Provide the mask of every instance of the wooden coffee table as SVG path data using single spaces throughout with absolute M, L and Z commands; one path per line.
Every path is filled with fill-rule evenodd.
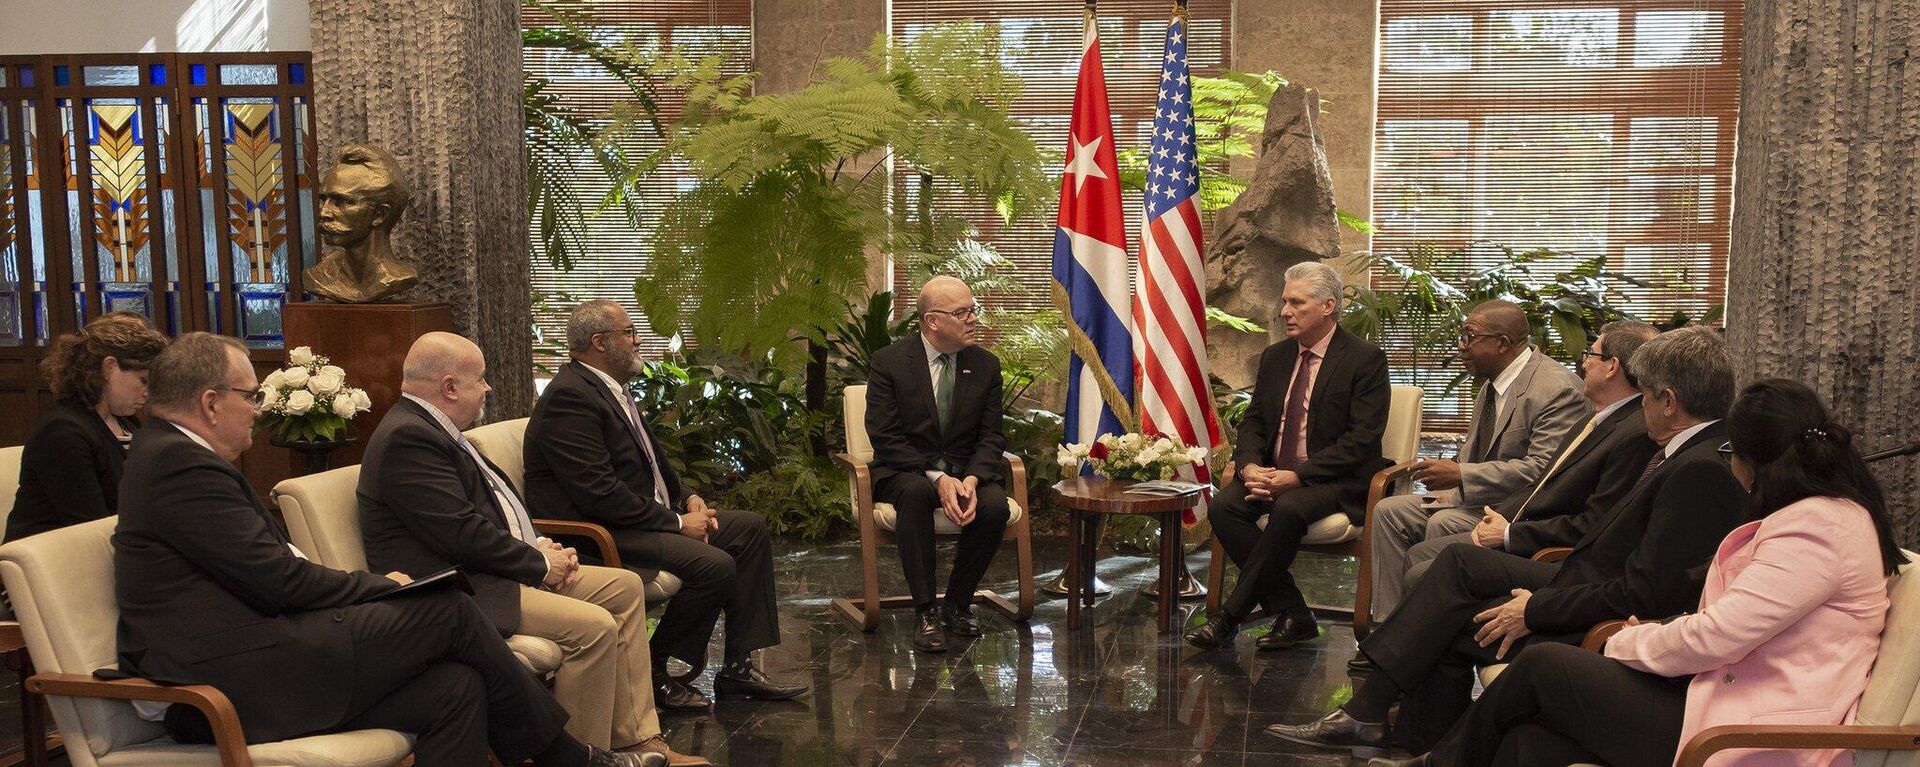
M 1163 633 L 1179 629 L 1177 577 L 1183 570 L 1180 529 L 1183 512 L 1198 505 L 1202 497 L 1200 488 L 1176 495 L 1127 494 L 1126 490 L 1136 482 L 1095 477 L 1078 477 L 1057 482 L 1052 488 L 1053 498 L 1069 511 L 1068 538 L 1068 560 L 1065 579 L 1068 591 L 1067 629 L 1078 629 L 1080 608 L 1093 605 L 1092 579 L 1098 538 L 1089 532 L 1099 515 L 1134 514 L 1158 517 L 1161 529 L 1159 559 L 1158 624 Z

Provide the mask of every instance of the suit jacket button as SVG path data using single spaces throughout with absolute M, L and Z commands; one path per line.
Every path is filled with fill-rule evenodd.
M 345 618 L 345 611 L 343 610 L 336 610 L 332 617 L 335 622 L 343 622 Z

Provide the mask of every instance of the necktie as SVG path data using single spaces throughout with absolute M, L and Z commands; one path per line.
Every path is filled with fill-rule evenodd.
M 1474 447 L 1469 453 L 1471 461 L 1483 461 L 1494 452 L 1492 442 L 1494 424 L 1497 414 L 1495 399 L 1498 394 L 1490 380 L 1482 386 L 1479 398 L 1478 410 L 1473 427 L 1471 442 Z
M 1284 470 L 1290 470 L 1296 467 L 1303 431 L 1300 427 L 1306 420 L 1310 395 L 1310 366 L 1314 358 L 1313 351 L 1303 349 L 1297 361 L 1289 391 L 1281 425 L 1278 445 L 1274 459 L 1274 467 Z
M 459 441 L 486 480 L 497 504 L 501 506 L 510 533 L 516 538 L 534 546 L 538 536 L 533 526 L 529 513 L 515 493 L 505 485 L 504 479 L 496 476 L 471 442 L 462 436 Z
M 1650 475 L 1656 471 L 1666 458 L 1666 453 L 1663 447 L 1662 449 L 1657 449 L 1635 484 L 1637 485 L 1644 482 Z
M 655 501 L 661 505 L 671 508 L 663 475 L 648 432 L 631 398 L 623 395 L 620 399 L 623 403 L 626 414 L 634 431 L 636 438 L 647 458 L 652 475 L 654 491 L 653 496 Z
M 954 383 L 953 360 L 951 354 L 940 354 L 936 359 L 937 375 L 934 382 L 934 391 L 937 416 L 942 434 L 947 432 L 952 419 L 951 407 Z
M 1516 511 L 1512 521 L 1518 521 L 1525 511 L 1532 499 L 1563 464 L 1568 456 L 1592 433 L 1599 418 L 1598 413 L 1588 421 L 1584 429 L 1572 439 L 1535 486 L 1533 491 Z

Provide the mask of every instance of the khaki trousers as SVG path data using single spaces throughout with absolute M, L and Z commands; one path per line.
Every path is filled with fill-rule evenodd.
M 565 659 L 555 675 L 553 696 L 570 715 L 564 730 L 583 743 L 610 749 L 631 746 L 660 734 L 651 678 L 644 583 L 638 575 L 627 569 L 581 566 L 577 582 L 558 593 L 522 586 L 520 634 L 549 638 L 561 647 Z

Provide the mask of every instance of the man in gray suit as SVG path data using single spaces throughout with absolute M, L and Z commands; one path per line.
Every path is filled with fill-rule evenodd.
M 1463 326 L 1458 346 L 1464 367 L 1479 383 L 1467 439 L 1456 459 L 1418 461 L 1412 476 L 1423 482 L 1430 494 L 1392 496 L 1379 502 L 1370 526 L 1372 577 L 1375 588 L 1398 581 L 1406 571 L 1408 549 L 1424 540 L 1471 531 L 1482 517 L 1482 508 L 1499 503 L 1517 490 L 1535 484 L 1573 430 L 1593 414 L 1582 381 L 1557 361 L 1530 345 L 1529 318 L 1517 304 L 1494 299 L 1473 307 Z M 1375 592 L 1372 615 L 1383 619 L 1395 605 L 1397 594 Z

